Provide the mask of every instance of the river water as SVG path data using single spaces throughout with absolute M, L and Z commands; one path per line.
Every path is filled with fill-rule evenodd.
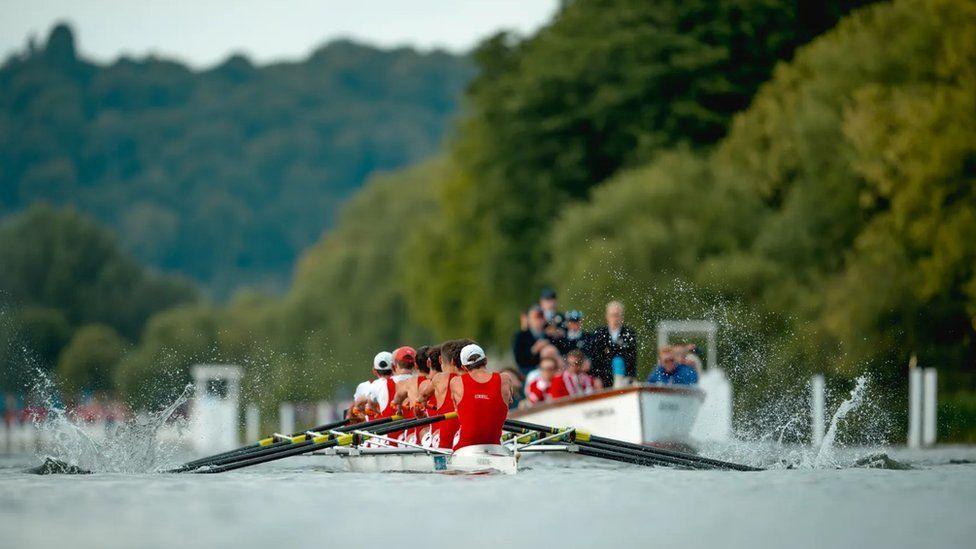
M 526 469 L 515 476 L 468 477 L 412 474 L 356 474 L 346 472 L 336 457 L 297 457 L 220 475 L 103 473 L 88 475 L 30 475 L 22 470 L 39 462 L 34 456 L 0 458 L 0 547 L 366 547 L 400 545 L 415 547 L 640 547 L 681 545 L 687 547 L 973 547 L 976 542 L 976 523 L 971 512 L 976 501 L 976 447 L 946 447 L 925 451 L 886 450 L 887 456 L 911 470 L 880 469 L 849 465 L 875 449 L 842 450 L 835 467 L 784 468 L 770 455 L 760 458 L 778 468 L 761 472 L 684 471 L 603 463 L 577 457 L 524 456 Z

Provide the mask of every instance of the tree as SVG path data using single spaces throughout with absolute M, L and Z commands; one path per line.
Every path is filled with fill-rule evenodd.
M 717 171 L 742 193 L 761 200 L 756 233 L 747 248 L 757 262 L 775 266 L 777 275 L 764 290 L 763 301 L 768 310 L 788 312 L 796 318 L 797 331 L 813 335 L 793 345 L 802 349 L 803 360 L 850 373 L 870 365 L 892 379 L 914 352 L 927 364 L 972 364 L 975 338 L 968 287 L 972 278 L 972 217 L 976 214 L 972 192 L 973 120 L 971 113 L 974 13 L 971 3 L 948 0 L 906 0 L 857 11 L 834 30 L 799 52 L 794 62 L 783 66 L 757 96 L 750 110 L 738 117 L 717 156 Z
M 75 332 L 69 344 L 63 350 L 58 360 L 57 372 L 60 386 L 66 393 L 76 395 L 86 390 L 95 391 L 111 390 L 114 386 L 114 373 L 116 368 L 126 351 L 127 344 L 119 334 L 109 326 L 94 324 L 82 327 Z
M 708 147 L 722 137 L 734 113 L 747 106 L 759 85 L 767 79 L 777 61 L 787 59 L 798 46 L 833 24 L 841 13 L 860 2 L 828 2 L 822 10 L 800 11 L 795 4 L 761 0 L 687 1 L 584 0 L 565 4 L 552 23 L 524 41 L 504 34 L 483 43 L 473 55 L 482 71 L 469 88 L 467 99 L 471 114 L 463 123 L 451 152 L 463 174 L 443 182 L 441 225 L 429 230 L 441 252 L 465 268 L 450 285 L 433 285 L 414 300 L 443 310 L 467 301 L 455 322 L 468 332 L 481 334 L 497 344 L 504 341 L 515 313 L 528 304 L 544 281 L 553 221 L 568 203 L 585 199 L 593 188 L 621 169 L 647 161 L 662 148 L 674 146 Z M 433 265 L 418 265 L 417 280 L 440 277 Z
M 105 323 L 130 340 L 134 340 L 139 334 L 145 321 L 153 312 L 195 299 L 194 288 L 184 281 L 147 272 L 138 264 L 119 250 L 112 235 L 89 219 L 70 209 L 58 210 L 46 205 L 38 205 L 23 213 L 5 220 L 0 227 L 0 298 L 11 307 L 40 307 L 59 310 L 70 324 Z
M 179 63 L 157 58 L 121 59 L 109 65 L 94 64 L 77 55 L 71 29 L 62 25 L 54 28 L 43 50 L 10 58 L 0 71 L 0 215 L 19 212 L 40 201 L 73 206 L 116 230 L 122 247 L 153 268 L 193 277 L 222 299 L 246 284 L 282 291 L 298 254 L 332 224 L 336 208 L 374 172 L 399 168 L 434 153 L 454 113 L 460 92 L 474 72 L 468 58 L 437 51 L 422 53 L 406 48 L 385 51 L 341 40 L 319 48 L 302 62 L 256 66 L 239 54 L 207 71 L 193 71 Z
M 58 355 L 71 336 L 71 328 L 64 315 L 60 310 L 48 308 L 34 307 L 16 309 L 0 305 L 0 389 L 21 392 L 28 388 L 29 384 L 35 380 L 38 372 L 50 372 L 56 363 Z

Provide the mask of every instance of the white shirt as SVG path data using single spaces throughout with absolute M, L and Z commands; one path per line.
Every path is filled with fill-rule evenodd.
M 379 410 L 384 410 L 394 395 L 388 395 L 386 377 L 381 377 L 368 383 L 370 383 L 369 393 L 368 398 L 377 403 Z M 390 377 L 395 383 L 411 377 L 411 374 L 398 374 Z
M 354 400 L 358 400 L 361 396 L 364 398 L 368 396 L 370 391 L 371 381 L 364 381 L 358 385 L 354 394 Z

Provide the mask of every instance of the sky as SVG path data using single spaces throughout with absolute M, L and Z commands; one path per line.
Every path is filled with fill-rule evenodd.
M 103 62 L 113 61 L 121 55 L 140 57 L 150 54 L 183 61 L 198 69 L 212 66 L 234 53 L 243 53 L 257 63 L 301 59 L 316 47 L 334 38 L 350 38 L 376 45 L 390 47 L 408 45 L 422 49 L 443 48 L 455 52 L 465 52 L 481 39 L 503 29 L 529 34 L 549 20 L 558 6 L 558 0 L 317 0 L 0 0 L 0 60 L 24 50 L 28 37 L 32 35 L 42 44 L 55 22 L 69 22 L 75 33 L 77 46 L 84 57 Z

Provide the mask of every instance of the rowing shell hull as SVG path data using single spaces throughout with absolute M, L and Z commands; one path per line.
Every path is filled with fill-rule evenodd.
M 353 449 L 341 448 L 323 454 L 340 456 L 349 471 L 364 473 L 395 472 L 425 473 L 484 474 L 496 473 L 507 474 L 516 474 L 518 470 L 518 459 L 503 447 L 495 445 L 486 445 L 463 448 L 451 454 L 429 453 L 419 449 L 403 448 L 379 448 Z
M 658 444 L 689 443 L 691 432 L 704 398 L 704 392 L 694 387 L 639 385 L 618 389 L 608 389 L 591 394 L 565 398 L 510 413 L 510 417 L 528 422 L 559 427 L 571 426 L 605 437 L 635 443 Z

